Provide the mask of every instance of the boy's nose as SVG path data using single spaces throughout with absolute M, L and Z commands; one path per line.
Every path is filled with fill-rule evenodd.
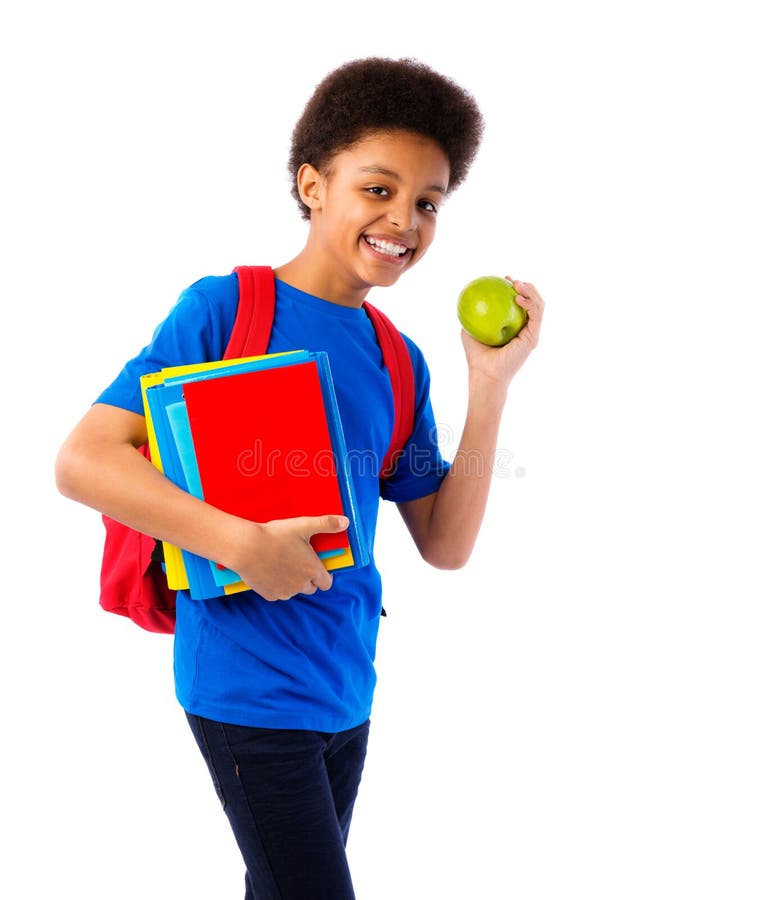
M 416 209 L 414 205 L 403 203 L 399 203 L 394 205 L 389 211 L 388 217 L 391 224 L 395 225 L 400 232 L 405 232 L 411 230 L 415 227 L 416 219 Z

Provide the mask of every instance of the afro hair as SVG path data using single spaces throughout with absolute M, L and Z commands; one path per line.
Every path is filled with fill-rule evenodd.
M 332 71 L 318 84 L 293 131 L 289 161 L 289 172 L 292 183 L 291 192 L 299 205 L 303 218 L 309 219 L 311 213 L 299 196 L 297 174 L 302 164 L 308 163 L 323 171 L 335 155 L 371 132 L 400 130 L 419 134 L 438 142 L 450 164 L 449 192 L 462 183 L 477 152 L 484 129 L 483 117 L 473 97 L 459 85 L 417 60 L 372 57 L 349 62 Z

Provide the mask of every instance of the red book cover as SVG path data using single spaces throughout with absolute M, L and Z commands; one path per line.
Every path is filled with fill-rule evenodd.
M 185 383 L 183 390 L 201 483 L 205 501 L 223 510 L 250 520 L 263 522 L 290 517 L 344 514 L 318 369 L 314 361 L 295 364 Z M 347 531 L 336 534 L 315 534 L 310 541 L 316 552 L 343 548 L 349 545 Z

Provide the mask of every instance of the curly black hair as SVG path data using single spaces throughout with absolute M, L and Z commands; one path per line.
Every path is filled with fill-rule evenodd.
M 473 97 L 464 88 L 414 58 L 395 59 L 372 57 L 348 62 L 331 72 L 318 84 L 293 131 L 288 167 L 292 182 L 291 193 L 298 202 L 303 219 L 310 219 L 310 211 L 300 198 L 297 183 L 297 174 L 302 164 L 309 163 L 319 170 L 324 168 L 336 154 L 352 145 L 366 134 L 376 131 L 403 130 L 423 135 L 437 142 L 450 162 L 449 192 L 460 185 L 476 155 L 484 129 L 483 117 Z

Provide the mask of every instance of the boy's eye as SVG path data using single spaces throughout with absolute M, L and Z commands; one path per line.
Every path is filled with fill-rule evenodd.
M 379 185 L 375 185 L 364 189 L 368 192 L 380 197 L 386 197 L 391 195 L 391 192 L 386 188 Z M 418 202 L 418 206 L 428 212 L 435 214 L 438 212 L 438 206 L 433 202 L 427 199 L 423 199 Z

